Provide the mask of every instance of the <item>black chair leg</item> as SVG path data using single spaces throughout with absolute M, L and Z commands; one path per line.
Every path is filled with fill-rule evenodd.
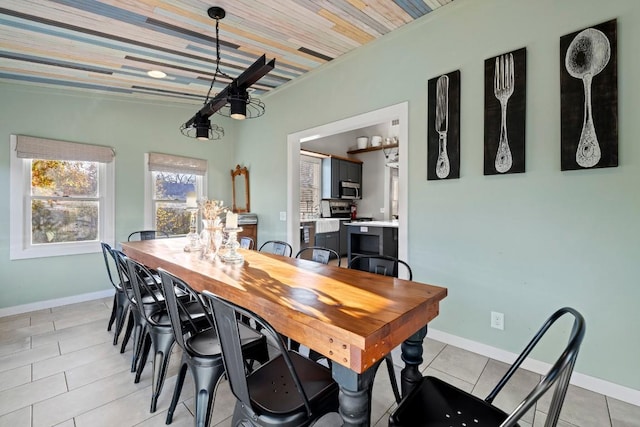
M 130 311 L 129 311 L 127 324 L 126 326 L 125 333 L 121 346 L 120 353 L 124 353 L 126 348 L 126 346 L 130 338 L 134 325 L 134 318 L 133 320 L 134 314 Z M 117 337 L 114 337 L 114 346 L 117 342 Z
M 125 296 L 123 299 L 121 295 L 117 294 L 118 302 L 116 307 L 115 328 L 113 345 L 117 345 L 118 339 L 122 331 L 125 327 L 127 316 L 129 312 L 129 305 L 128 301 Z M 124 299 L 124 301 L 121 300 Z
M 385 358 L 386 363 L 392 388 L 396 403 L 400 403 L 401 397 L 398 387 L 397 379 L 396 377 L 393 360 L 391 354 L 388 354 Z
M 112 306 L 112 310 L 110 318 L 108 324 L 107 331 L 111 331 L 113 325 L 116 318 L 116 316 L 118 309 L 117 294 L 114 294 L 114 296 Z
M 135 367 L 139 365 L 144 346 L 145 338 L 148 334 L 147 328 L 141 325 L 136 325 L 134 328 L 134 347 L 132 367 L 132 373 L 135 369 Z M 147 357 L 145 354 L 145 362 Z M 148 354 L 148 348 L 147 351 Z
M 299 353 L 300 347 L 300 343 L 287 337 L 283 336 L 283 337 L 287 342 L 288 340 L 288 346 L 290 350 L 294 351 Z
M 222 364 L 214 367 L 207 367 L 207 369 L 199 369 L 199 367 L 192 367 L 192 372 L 195 384 L 195 425 L 198 427 L 208 427 L 211 416 L 211 409 L 215 393 L 216 385 L 224 373 L 224 368 Z
M 188 366 L 183 357 L 181 367 L 178 374 L 171 403 L 167 413 L 166 422 L 167 425 L 171 424 L 174 412 L 178 402 L 187 372 Z
M 143 371 L 147 361 L 149 352 L 151 347 L 151 340 L 150 336 L 147 332 L 142 339 L 142 345 L 141 354 L 137 361 L 137 366 L 135 370 L 136 373 L 134 383 L 139 383 L 141 375 Z
M 152 330 L 150 334 L 154 350 L 152 382 L 152 397 L 150 411 L 152 413 L 156 411 L 157 401 L 162 390 L 172 350 L 175 340 L 171 329 L 167 329 L 166 333 Z

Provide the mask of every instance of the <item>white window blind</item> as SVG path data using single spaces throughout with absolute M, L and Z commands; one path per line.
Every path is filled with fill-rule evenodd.
M 148 163 L 149 171 L 156 172 L 165 172 L 189 174 L 200 176 L 204 176 L 207 170 L 208 165 L 207 160 L 152 152 L 149 155 L 149 161 Z
M 321 167 L 321 161 L 320 159 L 308 156 L 300 156 L 300 213 L 317 213 L 319 209 L 320 199 Z
M 115 155 L 113 148 L 104 146 L 94 145 L 56 140 L 40 138 L 22 135 L 16 135 L 16 154 L 18 158 L 27 159 L 61 160 L 70 161 L 88 161 L 104 163 L 108 163 L 112 162 Z

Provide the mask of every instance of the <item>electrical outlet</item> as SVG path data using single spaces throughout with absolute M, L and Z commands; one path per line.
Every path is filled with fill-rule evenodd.
M 504 330 L 504 313 L 494 312 L 492 310 L 491 315 L 491 327 L 496 329 L 503 330 Z
M 286 211 L 283 211 L 279 213 L 280 221 L 286 221 L 287 219 L 287 215 Z

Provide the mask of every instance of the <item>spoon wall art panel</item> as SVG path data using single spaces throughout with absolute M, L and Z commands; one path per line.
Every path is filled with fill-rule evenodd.
M 526 104 L 526 47 L 503 54 L 485 60 L 484 92 L 484 175 L 519 173 L 525 172 L 525 126 Z
M 428 170 L 427 175 L 428 180 L 458 179 L 460 175 L 460 70 L 451 72 L 428 80 L 428 111 L 427 124 L 428 128 L 427 161 Z
M 617 22 L 616 19 L 560 37 L 561 126 L 561 170 L 570 170 L 609 167 L 618 166 L 618 123 L 617 62 Z

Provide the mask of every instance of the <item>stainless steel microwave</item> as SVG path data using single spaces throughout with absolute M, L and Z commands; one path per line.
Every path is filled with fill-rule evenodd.
M 340 198 L 345 199 L 360 199 L 360 184 L 355 182 L 347 181 L 340 181 Z

